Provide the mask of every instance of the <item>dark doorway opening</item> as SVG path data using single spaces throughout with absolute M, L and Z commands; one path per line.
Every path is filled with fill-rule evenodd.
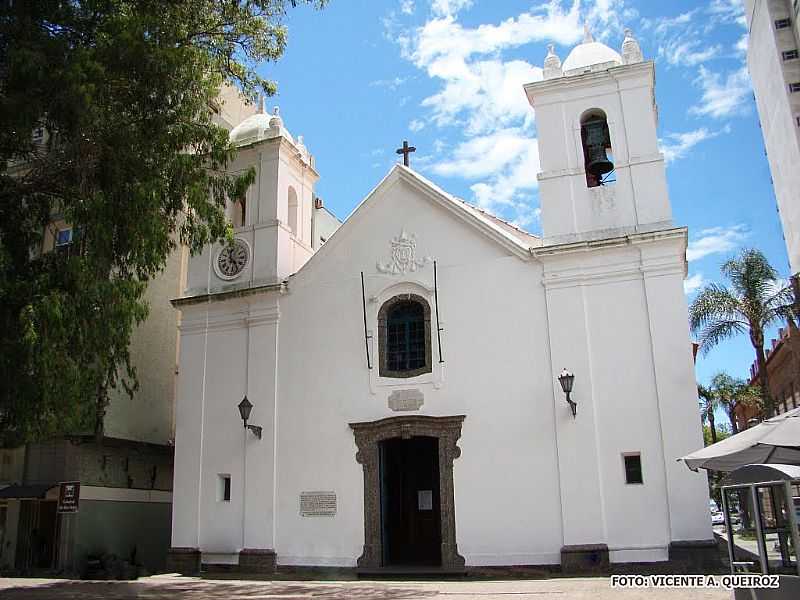
M 408 439 L 394 438 L 380 442 L 381 520 L 383 566 L 423 565 L 430 566 L 440 566 L 442 562 L 441 551 L 441 522 L 439 478 L 439 439 L 432 437 L 412 437 Z

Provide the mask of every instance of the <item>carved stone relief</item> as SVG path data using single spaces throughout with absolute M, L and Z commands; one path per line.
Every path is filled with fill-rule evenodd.
M 389 262 L 383 262 L 379 260 L 376 265 L 377 270 L 382 273 L 393 274 L 405 274 L 413 272 L 422 267 L 428 262 L 432 262 L 432 258 L 426 257 L 419 259 L 416 258 L 416 237 L 412 234 L 408 234 L 403 228 L 400 235 L 391 241 L 391 258 Z

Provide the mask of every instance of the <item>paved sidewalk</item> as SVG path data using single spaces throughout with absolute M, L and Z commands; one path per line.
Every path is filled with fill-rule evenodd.
M 132 582 L 89 582 L 60 580 L 0 579 L 0 597 L 4 600 L 295 600 L 311 599 L 326 600 L 483 600 L 495 598 L 502 600 L 670 600 L 678 599 L 709 600 L 729 600 L 732 594 L 726 590 L 680 589 L 612 589 L 608 577 L 588 578 L 558 578 L 543 580 L 401 582 L 395 581 L 361 581 L 317 582 L 207 580 L 174 576 L 156 576 Z

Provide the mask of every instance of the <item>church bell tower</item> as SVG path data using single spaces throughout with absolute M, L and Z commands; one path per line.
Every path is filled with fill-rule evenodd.
M 234 227 L 234 243 L 230 246 L 214 245 L 206 248 L 203 253 L 190 259 L 187 283 L 187 295 L 277 284 L 300 269 L 314 252 L 313 232 L 315 217 L 314 186 L 319 178 L 312 155 L 304 145 L 302 135 L 295 138 L 287 130 L 276 106 L 272 114 L 267 114 L 262 104 L 258 112 L 244 120 L 230 132 L 231 142 L 239 148 L 236 160 L 230 167 L 232 172 L 242 172 L 250 168 L 255 168 L 255 180 L 243 198 L 230 199 L 226 208 L 227 215 Z
M 652 61 L 644 61 L 638 43 L 628 29 L 620 53 L 594 40 L 587 26 L 583 42 L 574 48 L 562 64 L 551 44 L 544 63 L 544 80 L 525 85 L 527 97 L 536 114 L 541 171 L 538 175 L 540 193 L 544 242 L 548 244 L 603 238 L 670 227 L 672 217 L 667 191 L 664 160 L 657 143 L 657 110 L 654 94 L 654 65 Z

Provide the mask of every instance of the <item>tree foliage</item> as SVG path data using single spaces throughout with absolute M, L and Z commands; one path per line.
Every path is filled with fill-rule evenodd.
M 769 391 L 764 350 L 764 334 L 768 327 L 781 321 L 794 319 L 793 308 L 794 297 L 791 286 L 779 279 L 777 273 L 758 249 L 744 249 L 739 255 L 726 261 L 721 267 L 720 272 L 730 282 L 730 286 L 712 283 L 701 290 L 689 307 L 691 330 L 697 335 L 701 350 L 705 353 L 722 342 L 740 334 L 747 334 L 755 352 L 760 375 L 761 393 L 765 412 L 768 417 L 773 415 L 774 407 Z
M 724 372 L 717 372 L 707 385 L 698 384 L 698 394 L 700 401 L 700 409 L 703 422 L 709 424 L 703 428 L 706 439 L 706 445 L 725 439 L 728 435 L 738 433 L 738 428 L 736 420 L 736 407 L 754 407 L 760 410 L 763 408 L 759 390 L 743 379 L 735 378 Z M 729 429 L 724 426 L 718 427 L 716 421 L 716 409 L 724 410 L 729 420 Z
M 148 280 L 159 273 L 179 241 L 196 251 L 209 241 L 223 239 L 230 231 L 223 212 L 226 198 L 239 195 L 251 181 L 252 173 L 232 175 L 225 171 L 235 154 L 224 129 L 214 123 L 215 100 L 222 85 L 236 85 L 251 101 L 259 91 L 274 93 L 275 85 L 256 74 L 255 65 L 280 58 L 286 44 L 286 30 L 281 23 L 286 8 L 300 0 L 71 0 L 29 0 L 0 3 L 0 314 L 0 444 L 6 445 L 101 424 L 109 389 L 122 386 L 132 393 L 137 385 L 128 350 L 131 333 L 148 312 L 143 296 Z M 56 213 L 80 232 L 80 253 L 41 253 L 43 232 Z M 31 136 L 40 127 L 46 132 L 44 144 Z M 326 0 L 303 0 L 320 8 Z

